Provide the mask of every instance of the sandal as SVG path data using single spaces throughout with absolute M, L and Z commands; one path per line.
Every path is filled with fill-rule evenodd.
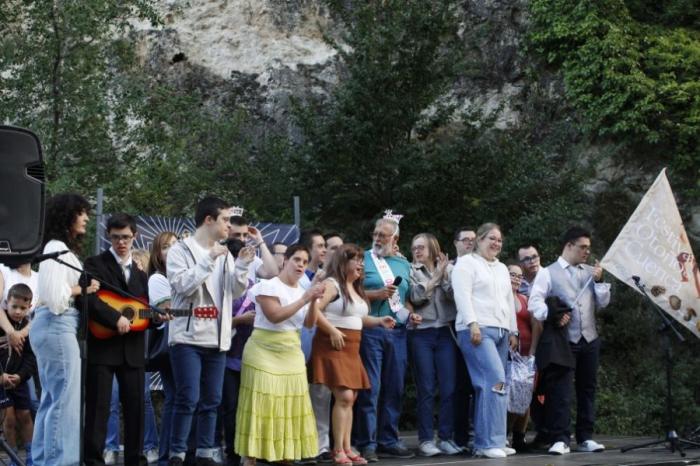
M 351 461 L 353 466 L 360 466 L 367 465 L 368 461 L 364 458 L 358 454 L 351 450 L 346 450 L 345 453 L 346 457 Z
M 354 462 L 349 458 L 347 456 L 344 450 L 333 450 L 333 466 L 347 466 L 354 465 Z

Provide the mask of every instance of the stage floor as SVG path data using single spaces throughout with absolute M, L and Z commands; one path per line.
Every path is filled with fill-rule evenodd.
M 677 452 L 673 454 L 659 447 L 634 450 L 626 453 L 620 453 L 620 447 L 655 440 L 648 437 L 622 437 L 596 436 L 596 440 L 606 445 L 606 451 L 601 453 L 581 453 L 573 452 L 569 455 L 559 456 L 554 456 L 544 453 L 518 454 L 506 459 L 489 459 L 460 456 L 453 457 L 443 456 L 428 458 L 416 457 L 410 460 L 394 459 L 380 459 L 377 466 L 474 466 L 478 465 L 491 466 L 601 466 L 624 465 L 628 466 L 641 465 L 676 466 L 700 466 L 700 449 L 696 448 L 686 450 L 686 458 L 681 457 Z M 401 436 L 408 448 L 417 448 L 417 439 L 413 432 Z M 0 456 L 0 464 L 7 464 L 7 457 L 3 452 Z M 123 464 L 120 454 L 118 465 Z
M 506 459 L 496 459 L 474 458 L 465 456 L 459 457 L 440 456 L 429 458 L 416 457 L 410 460 L 388 459 L 380 459 L 379 465 L 404 466 L 471 466 L 480 465 L 497 466 L 501 465 L 514 466 L 555 466 L 559 465 L 574 466 L 643 465 L 683 466 L 700 465 L 700 449 L 695 448 L 686 451 L 686 458 L 681 457 L 677 452 L 673 454 L 658 447 L 654 448 L 647 448 L 621 453 L 620 448 L 624 446 L 651 441 L 655 438 L 596 436 L 596 440 L 606 445 L 606 451 L 599 453 L 581 453 L 573 452 L 569 455 L 555 456 L 546 453 L 518 454 Z M 408 447 L 417 447 L 417 440 L 414 435 L 405 435 L 404 441 Z

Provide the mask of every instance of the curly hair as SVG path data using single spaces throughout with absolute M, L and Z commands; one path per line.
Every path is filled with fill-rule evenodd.
M 90 205 L 84 197 L 78 194 L 70 193 L 62 193 L 54 196 L 47 201 L 45 219 L 45 227 L 43 239 L 44 246 L 50 240 L 58 240 L 62 241 L 75 253 L 80 253 L 81 245 L 82 235 L 73 236 L 71 233 L 71 227 L 79 215 L 90 210 Z

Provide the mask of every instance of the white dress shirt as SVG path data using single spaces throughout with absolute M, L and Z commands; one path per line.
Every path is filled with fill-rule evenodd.
M 528 303 L 528 308 L 535 318 L 541 321 L 547 320 L 548 310 L 545 300 L 550 294 L 551 290 L 551 275 L 548 269 L 545 267 L 538 272 L 530 290 L 530 295 Z M 608 305 L 610 300 L 610 291 L 611 285 L 608 283 L 594 283 L 594 291 L 597 309 L 602 308 Z M 569 272 L 573 266 L 560 256 L 557 261 L 562 268 Z

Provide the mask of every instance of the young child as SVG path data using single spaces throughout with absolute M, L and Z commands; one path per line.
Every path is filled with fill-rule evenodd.
M 27 338 L 20 354 L 8 345 L 6 333 L 0 329 L 0 362 L 2 370 L 0 381 L 4 390 L 4 395 L 0 401 L 0 408 L 4 409 L 4 432 L 7 443 L 16 451 L 16 431 L 19 426 L 22 439 L 25 443 L 27 466 L 32 466 L 31 448 L 33 424 L 30 412 L 30 396 L 27 381 L 35 371 L 36 360 Z M 31 306 L 33 294 L 29 286 L 19 283 L 12 286 L 8 292 L 7 305 L 6 314 L 13 327 L 19 331 L 28 325 L 29 321 L 27 316 Z

